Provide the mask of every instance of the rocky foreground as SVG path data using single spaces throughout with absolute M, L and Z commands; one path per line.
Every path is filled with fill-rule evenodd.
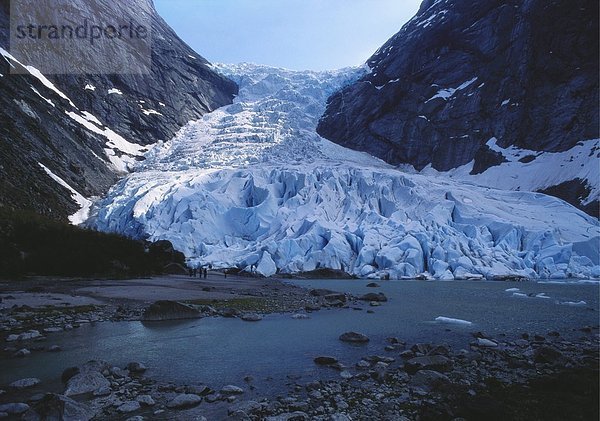
M 336 356 L 315 354 L 313 362 L 325 371 L 322 379 L 304 379 L 288 376 L 288 382 L 273 393 L 263 393 L 256 380 L 249 376 L 223 388 L 208 384 L 180 384 L 157 381 L 140 360 L 119 368 L 109 362 L 93 361 L 65 369 L 61 377 L 51 384 L 36 378 L 24 378 L 0 386 L 0 419 L 125 420 L 160 419 L 204 420 L 380 420 L 598 420 L 599 326 L 587 326 L 570 332 L 545 332 L 514 337 L 510 332 L 494 337 L 473 331 L 472 340 L 461 349 L 435 343 L 408 344 L 401 338 L 389 338 L 379 345 L 382 352 L 351 361 Z M 273 282 L 270 287 L 253 291 L 262 295 L 243 296 L 238 288 L 231 299 L 197 300 L 193 302 L 161 300 L 143 305 L 141 301 L 105 303 L 64 307 L 5 307 L 0 314 L 0 327 L 4 344 L 0 364 L 9 364 L 12 358 L 26 358 L 33 352 L 61 352 L 51 341 L 56 332 L 73 329 L 85 323 L 106 320 L 143 319 L 154 322 L 173 318 L 236 317 L 248 322 L 260 322 L 262 314 L 275 311 L 288 312 L 296 319 L 308 318 L 308 313 L 327 308 L 351 309 L 362 306 L 370 312 L 387 302 L 386 295 L 376 291 L 359 297 L 322 289 L 308 291 Z M 339 340 L 351 347 L 360 347 L 372 340 L 359 332 L 340 332 Z M 18 293 L 11 297 L 4 294 L 3 302 L 21 299 Z M 215 282 L 216 293 L 222 293 L 226 290 Z

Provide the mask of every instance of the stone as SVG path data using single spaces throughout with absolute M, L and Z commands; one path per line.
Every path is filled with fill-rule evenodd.
M 30 355 L 31 353 L 31 351 L 25 348 L 18 350 L 14 355 L 15 357 L 22 358 Z
M 48 348 L 48 352 L 58 352 L 62 351 L 62 348 L 60 346 L 56 345 L 53 345 Z
M 444 356 L 440 355 L 428 355 L 426 356 L 415 357 L 405 362 L 405 369 L 409 374 L 413 374 L 420 370 L 442 371 L 440 372 L 449 371 L 452 367 L 452 361 L 448 358 Z
M 340 340 L 344 342 L 355 343 L 365 343 L 369 342 L 369 338 L 365 335 L 360 333 L 354 332 L 346 332 L 339 337 L 339 341 Z
M 375 302 L 387 302 L 388 300 L 384 293 L 368 293 L 358 298 L 362 301 Z
M 337 294 L 336 292 L 331 290 L 325 289 L 313 289 L 308 293 L 312 296 L 317 297 L 322 297 L 333 294 Z
M 330 365 L 337 364 L 338 360 L 334 357 L 328 356 L 320 356 L 315 358 L 314 357 L 314 362 L 318 365 Z
M 18 415 L 22 414 L 26 412 L 30 409 L 29 405 L 28 405 L 24 403 L 8 403 L 4 404 L 0 404 L 0 412 L 6 413 L 10 415 Z
M 200 404 L 202 400 L 200 396 L 193 394 L 180 394 L 166 404 L 167 408 L 176 409 L 188 408 L 196 406 Z
M 127 366 L 127 370 L 132 373 L 139 374 L 144 373 L 147 369 L 144 365 L 138 362 L 130 362 Z
M 429 389 L 434 388 L 440 385 L 450 383 L 450 379 L 446 376 L 436 371 L 428 370 L 420 370 L 413 376 L 410 378 L 409 385 L 413 387 L 417 387 Z
M 134 412 L 141 409 L 140 403 L 137 401 L 127 401 L 117 407 L 117 411 L 121 413 L 129 413 Z
M 534 354 L 534 360 L 536 363 L 549 364 L 553 364 L 564 359 L 563 354 L 559 351 L 551 347 L 547 346 L 540 346 L 539 348 L 535 349 Z
M 101 362 L 91 361 L 77 368 L 76 374 L 69 378 L 67 382 L 67 386 L 64 394 L 69 397 L 81 395 L 90 393 L 91 394 L 100 389 L 110 387 L 110 382 L 102 374 L 103 370 L 108 369 L 108 364 Z
M 164 300 L 156 302 L 148 307 L 144 312 L 142 319 L 145 321 L 161 321 L 170 320 L 191 319 L 198 318 L 202 316 L 201 312 L 190 306 L 179 302 Z
M 306 421 L 310 420 L 308 413 L 298 411 L 291 413 L 284 413 L 279 415 L 267 417 L 266 416 L 265 421 Z
M 143 406 L 154 406 L 156 403 L 153 398 L 149 395 L 140 395 L 135 399 Z
M 223 387 L 220 391 L 221 394 L 230 395 L 241 394 L 245 393 L 243 389 L 237 386 L 232 385 L 228 385 Z
M 373 282 L 368 284 L 367 283 L 366 287 L 373 288 L 378 288 L 381 286 L 377 283 Z
M 243 314 L 241 317 L 242 320 L 250 322 L 255 322 L 260 321 L 264 318 L 263 317 L 257 314 L 253 313 L 248 313 L 250 314 Z
M 495 342 L 491 340 L 484 338 L 477 338 L 475 345 L 479 347 L 489 348 L 493 348 L 498 346 L 499 345 Z
M 324 296 L 325 300 L 329 301 L 330 302 L 340 302 L 344 303 L 348 300 L 347 299 L 346 295 L 343 293 L 335 293 L 331 294 L 328 294 Z
M 22 389 L 31 388 L 41 383 L 41 380 L 37 378 L 25 378 L 16 381 L 10 384 L 9 385 L 10 388 L 15 389 Z
M 44 333 L 55 333 L 62 332 L 63 330 L 63 328 L 57 327 L 51 327 L 43 329 Z
M 304 314 L 294 314 L 292 317 L 292 319 L 299 320 L 303 320 L 310 319 L 310 317 L 308 315 Z

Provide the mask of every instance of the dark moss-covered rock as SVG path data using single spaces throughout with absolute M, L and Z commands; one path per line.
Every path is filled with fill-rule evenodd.
M 173 301 L 164 300 L 162 301 L 158 301 L 151 305 L 144 311 L 143 318 L 144 321 L 159 321 L 172 320 L 189 319 L 200 318 L 201 314 L 198 310 L 188 305 Z

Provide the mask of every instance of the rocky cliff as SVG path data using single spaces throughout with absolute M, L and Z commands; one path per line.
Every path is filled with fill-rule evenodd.
M 344 146 L 368 152 L 393 164 L 408 164 L 419 170 L 446 172 L 460 168 L 463 175 L 481 175 L 476 181 L 494 187 L 543 191 L 563 198 L 593 214 L 598 214 L 597 143 L 584 142 L 598 139 L 598 2 L 589 0 L 561 1 L 535 0 L 425 0 L 417 15 L 368 60 L 371 72 L 357 82 L 332 96 L 317 129 L 321 135 Z M 574 148 L 585 149 L 587 160 L 569 153 Z M 496 180 L 512 177 L 520 180 L 508 186 Z M 497 167 L 495 173 L 486 174 L 491 167 Z M 545 159 L 549 165 L 539 165 Z
M 65 64 L 73 67 L 59 75 L 43 75 L 22 58 L 15 58 L 9 51 L 9 29 L 10 9 L 8 0 L 1 0 L 0 8 L 0 206 L 17 209 L 30 209 L 62 220 L 87 204 L 87 198 L 103 194 L 129 167 L 132 162 L 141 159 L 144 152 L 156 142 L 169 140 L 184 124 L 232 101 L 238 85 L 213 71 L 210 64 L 182 41 L 156 12 L 150 0 L 139 0 L 124 2 L 72 0 L 68 9 L 55 8 L 56 16 L 45 16 L 46 22 L 54 22 L 58 16 L 66 19 L 72 15 L 84 16 L 92 12 L 86 9 L 93 6 L 95 14 L 105 19 L 136 14 L 143 10 L 151 27 L 151 66 L 148 74 L 86 74 L 81 72 L 84 60 Z M 23 75 L 12 74 L 16 68 Z M 49 50 L 48 60 L 55 59 Z

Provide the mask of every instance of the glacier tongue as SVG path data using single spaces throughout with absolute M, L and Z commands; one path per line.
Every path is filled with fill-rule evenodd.
M 298 72 L 246 64 L 234 66 L 218 66 L 220 71 L 240 84 L 240 93 L 235 102 L 185 126 L 172 140 L 154 148 L 137 170 L 115 186 L 104 201 L 98 203 L 89 224 L 101 230 L 157 240 L 169 240 L 188 257 L 190 264 L 254 269 L 262 275 L 305 272 L 323 268 L 342 270 L 360 277 L 413 278 L 422 274 L 438 279 L 458 279 L 517 275 L 535 279 L 600 276 L 598 260 L 599 222 L 562 201 L 542 194 L 504 191 L 460 183 L 437 176 L 405 174 L 367 155 L 340 147 L 318 136 L 315 129 L 330 94 L 363 74 L 363 68 L 328 72 Z

